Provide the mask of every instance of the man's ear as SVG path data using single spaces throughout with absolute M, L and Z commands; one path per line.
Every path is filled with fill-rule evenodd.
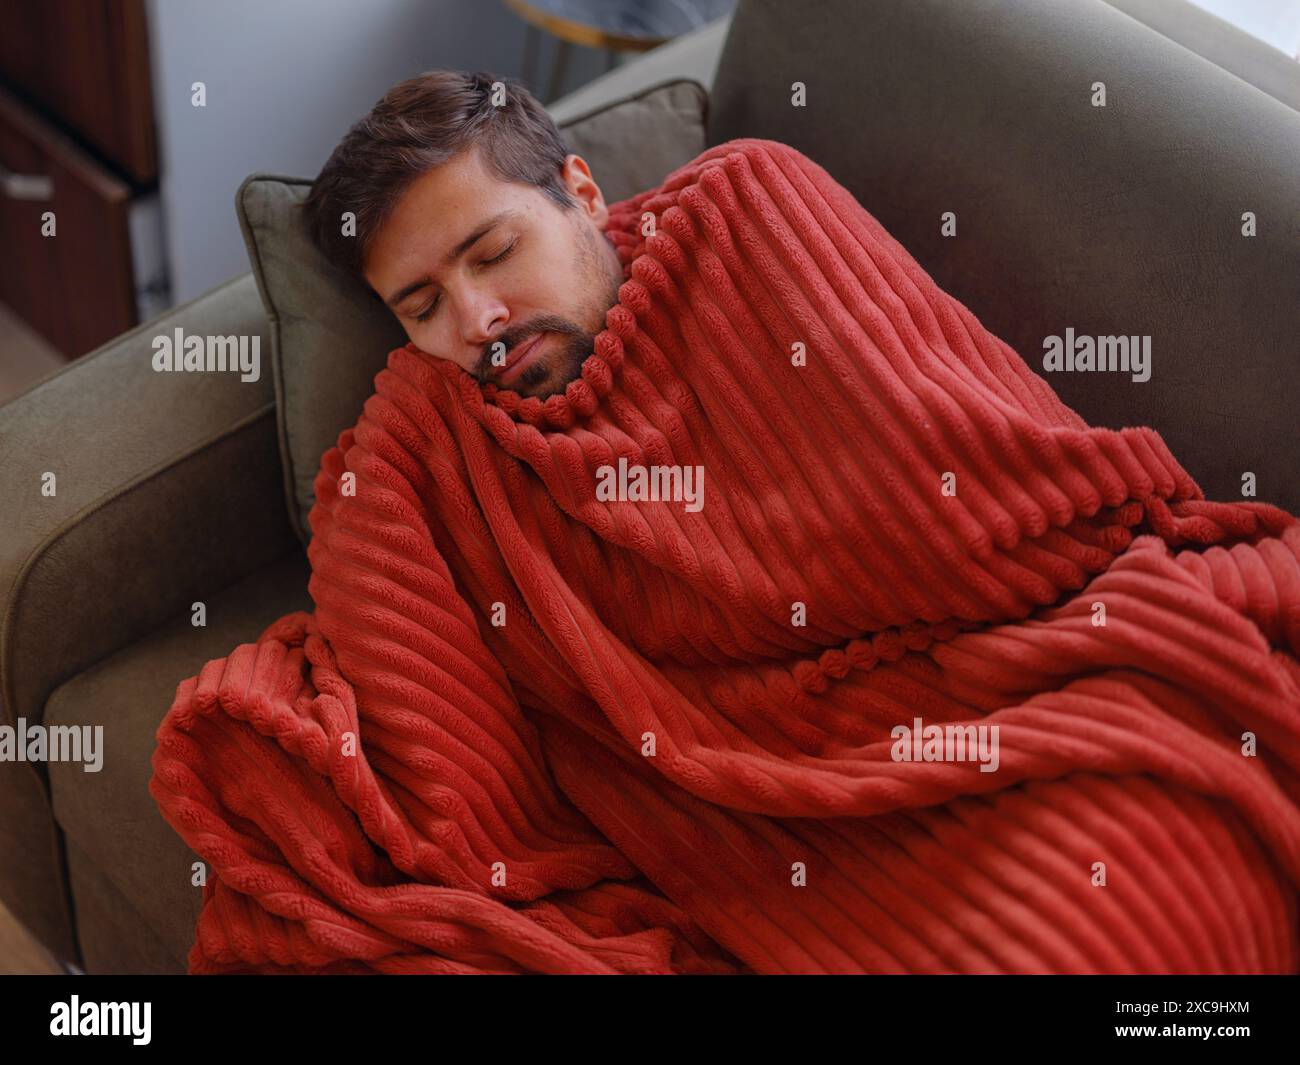
M 579 206 L 597 227 L 604 228 L 608 222 L 608 209 L 601 191 L 594 179 L 587 163 L 581 156 L 572 153 L 567 155 L 561 170 L 561 180 L 569 192 L 578 202 Z

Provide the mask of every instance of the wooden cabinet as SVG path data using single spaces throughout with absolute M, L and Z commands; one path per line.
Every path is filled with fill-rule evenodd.
M 0 81 L 90 148 L 136 185 L 148 186 L 158 179 L 144 0 L 6 0 L 0 7 Z
M 78 357 L 138 323 L 159 300 L 165 281 L 158 216 L 157 165 L 143 0 L 7 0 L 0 8 L 0 217 L 0 299 L 69 358 Z M 52 218 L 55 234 L 46 235 Z

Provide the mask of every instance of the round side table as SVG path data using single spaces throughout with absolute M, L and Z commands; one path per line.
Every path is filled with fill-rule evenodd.
M 559 91 L 568 68 L 571 50 L 574 45 L 606 51 L 606 70 L 612 69 L 619 52 L 644 52 L 726 15 L 734 5 L 735 0 L 504 0 L 505 5 L 527 23 L 523 69 L 523 79 L 530 87 L 537 84 L 537 59 L 541 31 L 554 36 L 559 42 L 543 103 L 552 102 Z

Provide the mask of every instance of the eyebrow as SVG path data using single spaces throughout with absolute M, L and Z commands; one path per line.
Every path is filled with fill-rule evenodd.
M 514 219 L 517 215 L 517 211 L 508 209 L 500 212 L 483 222 L 461 241 L 444 257 L 442 266 L 450 266 L 484 236 L 503 222 Z M 407 297 L 432 283 L 432 279 L 426 275 L 405 286 L 386 301 L 386 305 L 395 310 Z

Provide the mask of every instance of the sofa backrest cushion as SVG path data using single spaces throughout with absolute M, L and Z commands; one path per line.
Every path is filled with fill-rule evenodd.
M 1097 426 L 1153 426 L 1210 498 L 1243 498 L 1243 477 L 1255 474 L 1257 499 L 1300 512 L 1296 433 L 1300 381 L 1300 113 L 1169 37 L 1101 0 L 1006 0 L 992 5 L 940 0 L 830 0 L 814 5 L 745 0 L 736 10 L 710 95 L 709 145 L 744 136 L 775 139 L 799 148 L 841 181 L 942 286 L 1025 358 L 1073 409 Z M 1121 372 L 1050 371 L 1042 365 L 1051 336 L 1065 339 L 1070 328 L 1076 337 L 1151 337 L 1151 377 L 1143 382 Z

